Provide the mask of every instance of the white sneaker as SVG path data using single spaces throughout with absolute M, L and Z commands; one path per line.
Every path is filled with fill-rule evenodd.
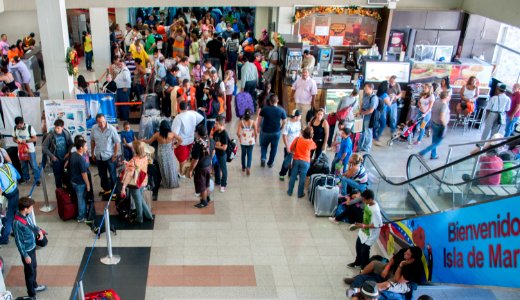
M 355 224 L 351 224 L 349 227 L 350 232 L 351 231 L 354 231 L 358 229 L 358 228 Z
M 223 193 L 226 191 L 226 187 L 222 187 L 221 185 L 220 190 L 220 192 Z
M 195 193 L 196 198 L 197 197 L 200 197 L 200 193 Z
M 336 217 L 330 217 L 328 218 L 331 223 L 335 224 L 339 224 L 339 222 L 334 218 Z

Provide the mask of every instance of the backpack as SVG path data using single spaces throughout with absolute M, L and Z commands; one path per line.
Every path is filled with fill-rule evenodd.
M 227 49 L 228 53 L 237 52 L 239 49 L 239 44 L 236 40 L 232 40 L 228 42 L 227 43 Z
M 31 130 L 32 128 L 30 124 L 27 125 L 28 127 L 29 138 L 31 135 Z M 15 134 L 17 129 L 16 127 L 16 125 L 13 130 L 14 130 Z M 35 145 L 36 147 L 36 143 L 35 142 L 31 142 Z
M 217 116 L 220 109 L 220 103 L 219 101 L 215 101 L 212 99 L 211 99 L 208 106 L 208 110 L 206 114 L 208 118 L 212 118 L 214 111 L 217 111 Z M 215 115 L 213 118 L 216 117 Z
M 235 139 L 229 139 L 228 142 L 227 149 L 226 147 L 227 161 L 228 163 L 232 161 L 236 156 L 238 149 L 237 143 Z
M 220 106 L 219 112 L 219 116 L 220 115 L 225 113 L 225 102 L 224 98 L 220 97 L 218 97 L 218 101 Z
M 241 92 L 236 95 L 235 100 L 235 108 L 236 116 L 239 118 L 243 117 L 245 113 L 246 109 L 250 108 L 253 113 L 255 110 L 253 99 L 251 95 L 247 92 Z

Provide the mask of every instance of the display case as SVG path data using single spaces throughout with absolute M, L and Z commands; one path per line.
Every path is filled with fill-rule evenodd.
M 351 94 L 353 90 L 354 89 L 327 89 L 324 94 L 325 112 L 326 114 L 334 112 L 336 112 L 337 107 L 339 103 L 342 98 Z
M 365 82 L 381 82 L 389 79 L 393 75 L 397 76 L 396 81 L 400 83 L 408 83 L 410 74 L 410 62 L 397 62 L 375 61 L 366 61 L 364 65 L 364 74 Z
M 488 87 L 491 79 L 493 70 L 493 66 L 484 61 L 477 59 L 462 58 L 457 60 L 458 65 L 454 65 L 451 71 L 450 76 L 450 84 L 455 87 L 460 87 L 466 84 L 467 80 L 472 76 L 475 76 L 477 79 L 479 87 Z
M 450 76 L 452 68 L 456 64 L 433 62 L 428 62 L 412 61 L 412 67 L 410 77 L 410 83 L 421 83 L 430 82 L 444 78 Z

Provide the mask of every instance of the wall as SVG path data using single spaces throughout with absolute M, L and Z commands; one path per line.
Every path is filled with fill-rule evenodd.
M 261 33 L 264 28 L 267 29 L 269 24 L 269 12 L 270 8 L 266 7 L 257 7 L 255 11 L 256 15 L 255 16 L 255 37 L 258 37 L 257 38 L 261 36 Z
M 513 26 L 520 27 L 520 18 L 517 16 L 520 11 L 520 0 L 504 0 L 496 1 L 488 0 L 464 0 L 462 8 L 470 13 L 481 15 Z
M 278 10 L 278 14 L 276 22 L 277 22 L 277 31 L 281 34 L 292 34 L 292 29 L 293 7 L 279 7 Z
M 464 0 L 400 0 L 397 4 L 397 9 L 436 9 L 440 10 L 453 9 L 460 9 Z
M 36 10 L 32 10 L 28 11 L 6 11 L 0 14 L 0 32 L 7 34 L 9 43 L 14 44 L 17 39 L 22 39 L 26 36 L 31 32 L 35 32 L 37 43 L 40 40 L 39 35 L 38 19 L 37 18 Z

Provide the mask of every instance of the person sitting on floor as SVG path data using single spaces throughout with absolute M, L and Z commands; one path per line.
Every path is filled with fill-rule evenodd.
M 363 157 L 359 153 L 355 153 L 350 156 L 348 163 L 348 168 L 341 179 L 341 195 L 347 195 L 349 189 L 356 189 L 362 192 L 366 190 L 368 186 L 368 174 L 363 164 Z
M 345 199 L 345 201 L 339 204 L 335 216 L 329 217 L 329 221 L 335 224 L 340 224 L 338 223 L 344 221 L 351 224 L 360 223 L 363 221 L 363 217 L 364 203 L 362 202 L 361 193 L 357 190 L 353 189 L 349 195 L 344 198 L 338 198 L 341 199 Z

